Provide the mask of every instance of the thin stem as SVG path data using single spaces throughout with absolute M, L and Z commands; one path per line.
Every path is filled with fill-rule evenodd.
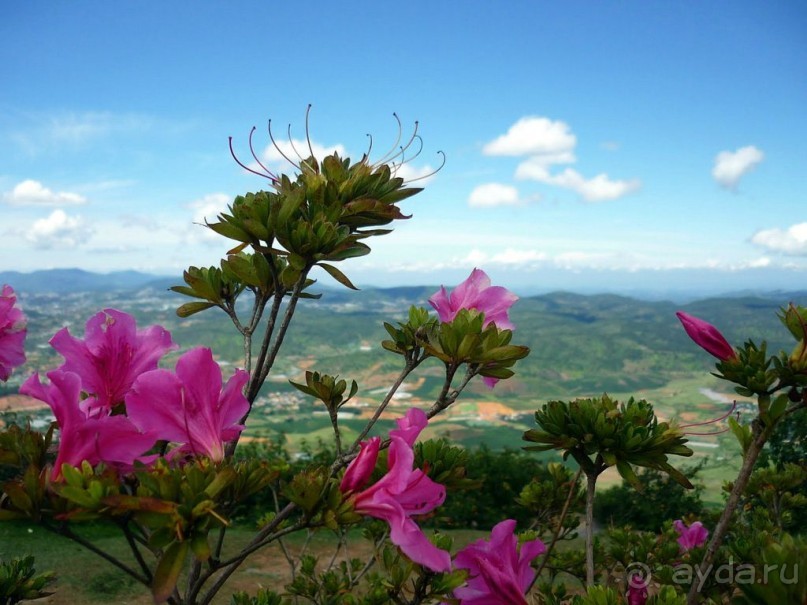
M 151 570 L 142 555 L 136 541 L 135 537 L 132 533 L 128 525 L 128 521 L 121 525 L 125 537 L 135 558 L 149 583 L 152 581 L 152 575 Z
M 44 527 L 52 532 L 70 539 L 99 556 L 142 584 L 149 586 L 151 581 L 145 576 L 140 574 L 110 554 L 104 551 L 84 538 L 73 532 L 70 528 L 65 525 L 61 525 L 57 528 L 45 523 Z
M 543 559 L 537 570 L 533 579 L 525 593 L 528 594 L 544 569 L 562 532 L 564 523 L 574 496 L 577 492 L 577 484 L 582 473 L 582 468 L 578 468 L 578 470 L 572 479 L 569 491 L 561 512 L 556 529 L 548 546 Z
M 392 399 L 394 395 L 408 376 L 415 368 L 418 363 L 407 363 L 398 376 L 382 402 L 378 407 L 369 421 L 352 445 L 350 451 L 355 452 L 358 448 L 360 444 L 366 437 Z
M 752 428 L 754 437 L 745 453 L 742 466 L 727 501 L 726 506 L 716 526 L 703 558 L 697 570 L 695 578 L 702 578 L 710 569 L 714 558 L 727 532 L 732 516 L 738 505 L 741 496 L 750 478 L 757 459 L 773 429 L 773 424 L 763 428 L 758 417 L 754 422 Z M 693 581 L 687 597 L 687 605 L 696 605 L 699 593 L 699 582 Z
M 586 507 L 586 587 L 594 586 L 594 555 L 593 530 L 594 520 L 593 515 L 597 476 L 596 473 L 587 474 Z

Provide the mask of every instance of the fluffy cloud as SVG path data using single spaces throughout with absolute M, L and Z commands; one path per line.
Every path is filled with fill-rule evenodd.
M 637 190 L 640 186 L 640 182 L 636 179 L 630 180 L 612 180 L 605 174 L 600 174 L 590 179 L 586 179 L 575 170 L 568 168 L 558 174 L 552 175 L 546 169 L 542 171 L 533 166 L 529 172 L 525 170 L 517 171 L 517 176 L 572 190 L 585 200 L 591 202 L 597 202 L 617 199 Z
M 729 151 L 723 151 L 717 154 L 712 172 L 713 178 L 723 187 L 728 189 L 735 190 L 741 178 L 764 160 L 764 153 L 753 145 L 740 148 L 733 152 Z
M 70 217 L 62 209 L 56 209 L 47 217 L 35 221 L 26 235 L 26 239 L 39 248 L 45 249 L 56 248 L 74 248 L 87 238 L 89 231 L 84 228 L 84 223 L 81 217 Z
M 551 173 L 554 165 L 574 164 L 577 160 L 575 153 L 577 139 L 566 123 L 533 116 L 520 119 L 506 133 L 484 146 L 483 152 L 488 155 L 529 156 L 516 167 L 515 178 L 523 180 L 532 180 L 549 185 L 572 190 L 585 201 L 596 202 L 617 199 L 640 188 L 640 183 L 637 179 L 627 180 L 612 180 L 604 172 L 588 180 L 577 171 L 569 168 L 555 174 Z M 499 205 L 497 204 L 472 204 L 470 205 Z
M 40 182 L 33 180 L 24 180 L 15 186 L 12 191 L 8 192 L 3 196 L 6 202 L 13 205 L 61 206 L 66 205 L 78 205 L 86 203 L 87 199 L 78 194 L 67 192 L 55 192 L 43 186 Z
M 544 117 L 529 116 L 520 119 L 510 127 L 506 134 L 500 136 L 483 147 L 483 153 L 487 155 L 513 156 L 536 155 L 545 155 L 552 156 L 571 152 L 576 146 L 576 137 L 571 132 L 568 125 L 561 121 L 554 121 Z
M 784 230 L 776 228 L 762 230 L 753 235 L 751 239 L 753 243 L 773 251 L 794 255 L 807 255 L 807 222 L 796 224 Z
M 192 220 L 193 224 L 190 239 L 195 242 L 197 237 L 204 241 L 222 241 L 222 237 L 210 229 L 205 226 L 207 222 L 214 222 L 218 214 L 227 211 L 229 205 L 233 200 L 232 196 L 222 193 L 212 193 L 204 196 L 187 204 L 187 207 L 192 210 L 193 214 Z
M 512 186 L 496 183 L 488 183 L 476 187 L 471 193 L 469 197 L 468 202 L 471 207 L 483 207 L 512 206 L 520 204 L 518 190 Z

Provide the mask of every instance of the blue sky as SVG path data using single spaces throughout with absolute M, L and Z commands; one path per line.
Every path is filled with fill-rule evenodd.
M 225 208 L 235 195 L 267 187 L 265 182 L 239 168 L 230 158 L 226 137 L 233 136 L 238 155 L 247 161 L 249 129 L 257 125 L 255 149 L 274 168 L 290 171 L 272 154 L 265 128 L 269 117 L 280 138 L 304 139 L 305 109 L 311 102 L 311 137 L 318 150 L 342 149 L 355 158 L 366 150 L 369 132 L 379 153 L 395 142 L 397 112 L 407 135 L 417 119 L 425 148 L 404 174 L 414 177 L 438 166 L 442 150 L 448 161 L 422 193 L 402 204 L 414 217 L 374 244 L 374 254 L 344 263 L 341 268 L 359 284 L 454 284 L 477 265 L 514 290 L 540 291 L 561 287 L 575 290 L 804 288 L 807 267 L 807 5 L 802 2 L 425 2 L 308 2 L 302 10 L 294 2 L 43 2 L 3 3 L 0 20 L 0 270 L 32 270 L 75 266 L 101 272 L 124 269 L 179 275 L 187 265 L 215 265 L 229 246 L 195 224 Z

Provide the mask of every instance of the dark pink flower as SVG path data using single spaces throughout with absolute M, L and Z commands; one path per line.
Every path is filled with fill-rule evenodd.
M 88 319 L 84 340 L 73 337 L 65 327 L 53 336 L 49 343 L 66 359 L 59 370 L 77 373 L 81 378 L 82 390 L 93 396 L 82 404 L 83 408 L 95 414 L 98 409 L 105 411 L 122 402 L 127 392 L 140 374 L 157 368 L 160 358 L 168 351 L 176 348 L 169 333 L 159 325 L 137 331 L 134 317 L 114 309 L 107 309 Z
M 472 309 L 483 313 L 485 317 L 484 326 L 494 323 L 498 329 L 514 329 L 513 324 L 509 321 L 508 310 L 519 298 L 504 287 L 490 285 L 490 279 L 483 270 L 475 268 L 467 279 L 460 284 L 449 295 L 444 286 L 430 298 L 429 302 L 437 312 L 440 319 L 443 323 L 452 321 L 461 309 Z
M 641 574 L 638 573 L 634 573 L 629 576 L 627 596 L 628 605 L 645 605 L 648 599 L 647 582 Z
M 454 590 L 454 596 L 459 599 L 462 605 L 528 605 L 525 593 L 533 581 L 535 573 L 530 564 L 534 558 L 546 551 L 545 546 L 541 540 L 535 540 L 524 542 L 519 549 L 517 536 L 513 535 L 517 521 L 510 519 L 498 523 L 492 530 L 489 541 L 482 539 L 473 542 L 457 553 L 454 559 L 455 567 L 469 570 L 469 575 L 466 585 Z
M 690 526 L 686 526 L 682 520 L 675 520 L 672 525 L 679 535 L 678 542 L 682 551 L 687 551 L 700 546 L 704 544 L 708 538 L 709 532 L 699 521 L 693 522 Z
M 732 347 L 718 330 L 714 326 L 703 320 L 680 311 L 676 314 L 690 338 L 697 344 L 713 356 L 723 361 L 727 361 L 736 357 L 736 353 Z
M 50 385 L 42 385 L 37 374 L 32 375 L 20 388 L 21 393 L 35 398 L 46 403 L 51 407 L 60 430 L 58 452 L 51 478 L 57 481 L 61 476 L 61 469 L 65 462 L 77 467 L 85 460 L 94 466 L 102 462 L 130 469 L 135 460 L 155 445 L 156 439 L 152 434 L 141 431 L 124 415 L 89 417 L 79 406 L 82 387 L 81 377 L 74 373 L 56 370 L 48 373 Z
M 244 428 L 239 422 L 249 412 L 249 403 L 242 391 L 248 379 L 248 373 L 238 369 L 222 388 L 222 373 L 209 348 L 194 348 L 183 354 L 177 362 L 175 373 L 162 369 L 152 370 L 138 376 L 125 398 L 127 415 L 141 430 L 151 432 L 159 439 L 182 444 L 181 450 L 196 455 L 205 455 L 216 461 L 222 460 L 224 456 L 223 444 L 236 438 Z
M 381 441 L 380 437 L 375 436 L 368 440 L 360 443 L 360 452 L 348 467 L 340 484 L 340 490 L 345 493 L 361 489 L 369 480 L 375 468 L 379 452 Z
M 25 318 L 21 310 L 15 306 L 16 296 L 12 288 L 7 285 L 3 285 L 0 295 L 0 381 L 7 381 L 13 369 L 23 364 L 26 359 L 24 349 L 24 343 L 26 335 Z
M 448 572 L 451 565 L 449 553 L 432 544 L 411 517 L 431 512 L 445 500 L 445 490 L 443 486 L 434 482 L 420 469 L 413 469 L 414 457 L 413 444 L 428 422 L 425 414 L 422 410 L 414 408 L 408 411 L 404 418 L 397 420 L 398 429 L 390 431 L 390 444 L 387 461 L 388 471 L 379 481 L 354 496 L 354 505 L 357 512 L 386 521 L 390 527 L 390 538 L 409 559 L 436 572 Z M 380 441 L 377 437 L 364 442 L 359 455 L 350 463 L 340 486 L 343 492 L 348 493 L 357 491 L 369 480 L 377 460 Z

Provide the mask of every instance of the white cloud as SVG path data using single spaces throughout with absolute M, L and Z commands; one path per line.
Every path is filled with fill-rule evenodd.
M 39 248 L 47 249 L 54 248 L 73 248 L 86 239 L 90 232 L 84 226 L 84 221 L 78 216 L 73 217 L 69 216 L 61 209 L 56 209 L 47 217 L 35 221 L 26 235 L 26 239 Z
M 483 147 L 483 153 L 487 155 L 515 156 L 532 155 L 546 155 L 551 156 L 571 152 L 576 146 L 576 138 L 567 124 L 561 121 L 554 121 L 544 117 L 530 116 L 520 119 L 510 127 L 507 133 L 498 137 Z
M 232 196 L 222 193 L 212 193 L 204 196 L 187 204 L 187 207 L 193 211 L 190 239 L 194 242 L 198 237 L 205 241 L 220 241 L 224 238 L 205 226 L 207 222 L 215 222 L 218 214 L 227 211 L 229 205 L 233 200 Z
M 205 224 L 205 221 L 214 221 L 218 214 L 226 211 L 229 205 L 233 200 L 232 196 L 224 193 L 212 193 L 204 196 L 187 204 L 187 207 L 193 210 L 193 223 Z
M 513 186 L 496 183 L 488 183 L 475 187 L 469 195 L 468 204 L 472 207 L 483 207 L 512 206 L 520 204 L 518 190 Z
M 796 224 L 784 230 L 776 228 L 762 230 L 753 235 L 751 239 L 753 243 L 773 251 L 796 255 L 807 255 L 807 222 Z
M 590 179 L 585 179 L 579 172 L 567 167 L 563 172 L 553 175 L 546 169 L 536 164 L 525 162 L 518 168 L 516 176 L 520 178 L 526 178 L 540 182 L 572 190 L 585 200 L 591 202 L 596 202 L 617 199 L 640 188 L 640 180 L 611 180 L 604 172 Z
M 72 205 L 77 205 L 86 203 L 87 199 L 77 193 L 63 192 L 55 192 L 43 186 L 40 182 L 28 179 L 21 182 L 3 196 L 6 202 L 13 205 L 53 206 Z
M 515 174 L 516 179 L 531 180 L 558 187 L 569 189 L 577 193 L 584 201 L 595 202 L 617 199 L 640 188 L 640 183 L 637 179 L 627 180 L 612 180 L 604 172 L 588 180 L 575 170 L 568 168 L 557 174 L 551 174 L 552 165 L 574 164 L 577 160 L 575 153 L 577 139 L 566 123 L 533 116 L 520 119 L 506 133 L 484 146 L 483 153 L 490 155 L 529 156 L 517 166 Z M 609 143 L 608 147 L 612 150 L 616 148 L 615 144 Z
M 723 151 L 717 154 L 712 172 L 712 176 L 722 187 L 733 190 L 736 189 L 740 179 L 757 165 L 763 161 L 764 157 L 764 153 L 753 145 L 740 148 L 733 152 L 729 151 Z
M 505 265 L 522 265 L 534 263 L 540 263 L 549 259 L 546 253 L 534 250 L 521 250 L 509 248 L 490 257 L 490 263 Z

